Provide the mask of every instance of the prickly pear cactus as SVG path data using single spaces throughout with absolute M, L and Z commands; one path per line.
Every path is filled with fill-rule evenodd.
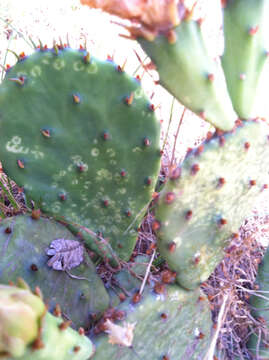
M 195 113 L 211 123 L 216 127 L 226 131 L 231 130 L 234 125 L 235 115 L 231 104 L 222 72 L 215 62 L 210 57 L 205 46 L 199 22 L 194 21 L 187 18 L 182 21 L 179 26 L 174 29 L 170 43 L 166 36 L 160 35 L 153 41 L 148 41 L 142 38 L 137 38 L 144 51 L 148 54 L 155 64 L 160 77 L 160 83 L 184 105 Z
M 12 286 L 4 285 L 0 285 L 0 355 L 6 353 L 16 357 L 23 355 L 28 345 L 34 341 L 38 335 L 41 318 L 44 314 L 46 310 L 45 305 L 39 297 L 31 293 L 29 290 Z
M 82 333 L 80 334 L 69 327 L 68 322 L 64 322 L 62 318 L 53 316 L 49 313 L 46 313 L 46 307 L 39 297 L 31 293 L 29 289 L 22 289 L 14 286 L 0 285 L 0 318 L 1 322 L 0 331 L 0 358 L 6 360 L 12 360 L 16 359 L 21 360 L 88 360 L 93 353 L 93 347 L 91 341 Z
M 202 293 L 198 290 L 191 292 L 186 291 L 176 285 L 170 285 L 165 288 L 161 294 L 154 293 L 152 289 L 146 289 L 140 300 L 137 296 L 121 304 L 117 309 L 125 314 L 124 320 L 117 324 L 106 322 L 108 334 L 99 335 L 93 340 L 96 346 L 95 360 L 108 359 L 115 360 L 121 358 L 122 360 L 141 359 L 153 360 L 160 359 L 200 359 L 205 354 L 210 338 L 210 332 L 212 324 L 210 308 L 207 300 Z
M 256 282 L 258 286 L 258 290 L 257 294 L 253 295 L 250 302 L 253 309 L 252 315 L 260 322 L 260 326 L 258 330 L 253 332 L 248 343 L 248 348 L 258 359 L 265 360 L 269 358 L 269 350 L 268 346 L 269 338 L 269 313 L 268 311 L 269 301 L 268 297 L 269 285 L 268 275 L 269 271 L 269 249 L 268 249 L 261 264 L 259 266 Z
M 28 200 L 32 199 L 46 213 L 55 215 L 68 222 L 86 227 L 105 240 L 121 259 L 128 260 L 134 247 L 137 235 L 137 228 L 144 214 L 145 209 L 150 200 L 160 168 L 159 133 L 159 125 L 154 114 L 154 110 L 144 94 L 138 80 L 127 75 L 122 68 L 109 61 L 102 62 L 94 58 L 84 50 L 79 51 L 56 47 L 51 50 L 43 49 L 28 57 L 21 57 L 20 61 L 9 71 L 0 87 L 0 127 L 1 135 L 0 156 L 5 171 L 18 185 L 23 187 Z M 103 254 L 93 240 L 89 245 L 95 250 Z
M 15 281 L 19 277 L 23 277 L 33 289 L 41 283 L 45 301 L 49 303 L 50 309 L 54 309 L 56 304 L 60 304 L 64 314 L 77 326 L 89 326 L 90 314 L 98 314 L 103 312 L 108 306 L 109 300 L 108 295 L 101 280 L 96 274 L 94 266 L 83 247 L 69 231 L 62 225 L 48 219 L 42 218 L 38 220 L 34 220 L 29 216 L 17 216 L 13 218 L 7 218 L 0 223 L 0 282 L 8 284 L 11 281 Z
M 190 152 L 180 168 L 175 169 L 161 193 L 156 206 L 155 214 L 156 220 L 152 227 L 157 231 L 158 243 L 158 248 L 162 256 L 168 263 L 172 270 L 177 271 L 177 282 L 186 289 L 193 289 L 206 280 L 223 257 L 223 250 L 228 244 L 228 239 L 232 236 L 236 236 L 241 223 L 252 208 L 256 197 L 268 187 L 269 149 L 269 143 L 268 139 L 269 127 L 265 122 L 249 122 L 239 126 L 235 133 L 229 133 L 216 135 L 198 148 Z
M 224 4 L 224 28 L 225 48 L 222 60 L 222 64 L 225 74 L 227 84 L 234 108 L 238 115 L 243 119 L 248 119 L 253 115 L 252 111 L 259 80 L 263 67 L 268 56 L 268 51 L 266 48 L 266 43 L 269 29 L 268 24 L 269 4 L 269 0 L 227 0 L 223 2 Z

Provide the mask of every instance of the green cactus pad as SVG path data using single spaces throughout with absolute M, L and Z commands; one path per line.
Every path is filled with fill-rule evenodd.
M 268 52 L 265 46 L 269 28 L 268 24 L 269 4 L 269 0 L 227 0 L 224 9 L 224 26 L 225 48 L 222 60 L 222 65 L 224 70 L 228 88 L 233 104 L 235 110 L 242 119 L 249 119 L 252 115 L 252 111 L 259 80 L 263 67 L 268 56 Z
M 223 250 L 228 244 L 228 239 L 237 232 L 243 220 L 251 210 L 258 195 L 268 187 L 268 182 L 269 154 L 268 125 L 264 122 L 248 122 L 238 128 L 235 133 L 229 133 L 216 135 L 197 149 L 190 152 L 180 168 L 176 169 L 160 194 L 155 213 L 156 221 L 153 226 L 157 233 L 158 241 L 158 248 L 162 257 L 166 259 L 171 269 L 177 272 L 177 282 L 186 289 L 193 289 L 206 280 L 223 257 Z
M 94 349 L 90 340 L 82 333 L 80 334 L 72 329 L 65 323 L 61 317 L 57 317 L 45 312 L 46 307 L 40 298 L 33 294 L 29 290 L 11 286 L 0 285 L 0 313 L 5 316 L 4 321 L 5 326 L 0 328 L 0 358 L 6 360 L 84 360 L 88 360 L 93 353 Z M 18 345 L 19 340 L 25 340 L 26 335 L 29 331 L 30 324 L 33 328 L 34 336 L 31 341 L 25 342 L 24 347 L 20 347 L 19 353 L 17 346 L 13 349 L 9 347 L 12 345 Z M 1 343 L 2 340 L 7 343 L 9 348 L 2 348 Z M 14 310 L 18 313 L 17 324 L 14 321 Z M 1 318 L 1 325 L 3 325 L 3 318 L 0 314 Z M 31 321 L 28 314 L 33 316 Z
M 7 360 L 69 360 L 87 360 L 94 354 L 94 348 L 89 338 L 80 334 L 71 328 L 61 330 L 60 327 L 63 322 L 63 320 L 54 316 L 47 312 L 42 322 L 41 335 L 41 339 L 43 347 L 39 349 L 28 348 L 23 356 L 14 358 L 10 357 L 4 358 Z
M 235 117 L 226 87 L 224 77 L 214 60 L 210 58 L 204 43 L 200 26 L 197 22 L 190 20 L 183 20 L 179 26 L 174 29 L 176 40 L 174 43 L 170 43 L 164 35 L 158 36 L 153 42 L 140 38 L 138 40 L 144 51 L 148 54 L 155 64 L 160 77 L 160 83 L 185 106 L 218 128 L 227 131 L 233 129 Z
M 137 228 L 144 214 L 145 209 L 151 198 L 160 168 L 159 133 L 159 124 L 138 80 L 129 76 L 111 61 L 102 62 L 89 56 L 86 52 L 68 49 L 61 49 L 38 51 L 32 55 L 21 60 L 9 71 L 0 87 L 0 127 L 1 135 L 0 156 L 5 172 L 24 189 L 28 200 L 32 199 L 46 213 L 56 215 L 68 222 L 86 227 L 104 238 L 121 259 L 128 260 L 134 247 L 137 236 Z M 92 250 L 100 251 L 93 240 L 88 237 Z
M 134 335 L 131 347 L 122 346 L 108 342 L 109 338 L 107 334 L 100 335 L 93 339 L 96 349 L 95 360 L 104 360 L 108 359 L 115 360 L 120 359 L 124 360 L 143 359 L 151 360 L 162 359 L 167 359 L 171 360 L 180 359 L 200 359 L 205 353 L 210 340 L 210 331 L 212 326 L 211 313 L 207 299 L 199 290 L 192 292 L 186 291 L 175 285 L 168 285 L 164 294 L 158 295 L 149 289 L 145 289 L 141 299 L 138 303 L 134 304 L 131 300 L 126 301 L 117 308 L 121 311 L 125 312 L 126 316 L 124 320 L 116 324 L 122 326 L 129 324 L 135 324 L 133 334 Z
M 38 335 L 40 322 L 42 316 L 45 312 L 45 306 L 40 298 L 29 291 L 29 290 L 7 285 L 0 285 L 0 359 L 2 353 L 8 353 L 15 357 L 23 355 L 28 345 L 33 342 Z
M 256 282 L 259 287 L 257 294 L 252 296 L 250 302 L 253 309 L 252 315 L 256 318 L 261 321 L 264 328 L 265 328 L 265 332 L 261 333 L 261 337 L 259 342 L 259 336 L 258 332 L 253 332 L 247 345 L 248 349 L 256 356 L 260 359 L 264 359 L 265 360 L 269 358 L 269 350 L 268 346 L 269 338 L 269 300 L 268 296 L 269 286 L 269 280 L 268 276 L 269 272 L 269 248 L 266 252 L 262 262 L 259 266 Z
M 0 224 L 0 254 L 1 258 L 0 267 L 0 282 L 8 284 L 11 281 L 16 281 L 18 277 L 23 277 L 32 288 L 41 285 L 45 300 L 49 303 L 51 310 L 59 303 L 63 312 L 76 326 L 88 326 L 91 314 L 96 314 L 101 313 L 108 307 L 109 301 L 108 295 L 101 280 L 97 275 L 93 264 L 85 251 L 82 256 L 82 263 L 75 267 L 64 271 L 56 270 L 48 266 L 48 262 L 51 258 L 47 255 L 47 250 L 54 239 L 61 239 L 76 240 L 72 234 L 62 225 L 50 220 L 43 218 L 34 221 L 30 216 L 15 216 L 17 217 L 4 219 Z

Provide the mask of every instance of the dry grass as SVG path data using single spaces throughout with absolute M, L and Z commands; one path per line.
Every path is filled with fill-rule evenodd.
M 246 344 L 250 335 L 250 329 L 257 326 L 257 322 L 252 316 L 250 312 L 249 299 L 255 288 L 255 280 L 258 266 L 263 256 L 264 249 L 257 241 L 261 236 L 269 238 L 269 217 L 261 218 L 257 216 L 247 219 L 240 229 L 237 238 L 231 239 L 231 244 L 226 250 L 226 255 L 223 261 L 219 265 L 206 283 L 202 287 L 210 300 L 213 319 L 215 325 L 218 318 L 219 311 L 222 305 L 224 296 L 228 295 L 217 343 L 217 359 L 233 359 L 237 356 L 241 359 L 253 359 L 247 349 Z

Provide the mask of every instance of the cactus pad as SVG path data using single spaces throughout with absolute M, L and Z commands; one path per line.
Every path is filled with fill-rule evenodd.
M 47 254 L 47 250 L 53 240 L 60 239 L 76 240 L 72 234 L 62 225 L 50 220 L 42 218 L 38 220 L 34 220 L 29 216 L 15 216 L 17 217 L 4 219 L 0 224 L 0 255 L 1 259 L 0 268 L 0 282 L 8 284 L 10 280 L 15 282 L 18 277 L 23 277 L 33 289 L 41 283 L 45 301 L 48 301 L 52 310 L 56 304 L 60 304 L 64 314 L 77 326 L 88 326 L 91 313 L 97 314 L 102 312 L 108 307 L 109 299 L 103 284 L 101 280 L 95 272 L 95 268 L 85 251 L 82 257 L 82 263 L 75 267 L 65 271 L 56 270 L 48 266 L 48 261 L 53 261 Z M 64 262 L 62 257 L 59 262 Z
M 40 298 L 27 290 L 16 287 L 5 285 L 0 285 L 0 359 L 2 353 L 8 353 L 16 357 L 23 355 L 27 346 L 35 340 L 38 335 L 40 322 L 42 316 L 45 312 L 45 306 Z
M 110 336 L 104 335 L 97 336 L 93 341 L 96 346 L 95 360 L 103 360 L 108 359 L 115 360 L 121 358 L 122 360 L 141 359 L 153 360 L 160 359 L 198 359 L 205 354 L 210 338 L 210 332 L 212 324 L 211 313 L 208 302 L 205 296 L 198 290 L 194 292 L 188 292 L 175 285 L 169 285 L 165 290 L 164 294 L 158 295 L 149 289 L 144 292 L 141 299 L 138 303 L 134 304 L 132 300 L 125 301 L 117 308 L 126 314 L 125 318 L 119 325 L 127 328 L 128 323 L 131 327 L 134 323 L 132 347 L 120 346 L 116 344 L 112 345 L 108 340 L 112 341 L 113 332 Z
M 153 226 L 157 232 L 158 242 L 158 247 L 162 257 L 167 261 L 172 270 L 177 271 L 177 282 L 186 289 L 193 289 L 206 280 L 223 257 L 223 249 L 228 245 L 227 240 L 232 236 L 236 236 L 239 227 L 244 219 L 251 210 L 258 195 L 268 187 L 269 149 L 269 143 L 268 139 L 269 127 L 265 122 L 248 122 L 238 127 L 235 133 L 217 134 L 198 148 L 190 152 L 180 168 L 175 169 L 160 194 L 155 213 L 156 220 Z
M 158 36 L 154 41 L 150 41 L 140 38 L 138 40 L 144 51 L 148 54 L 155 64 L 160 77 L 160 83 L 185 106 L 201 117 L 208 121 L 216 127 L 226 131 L 233 128 L 235 117 L 226 87 L 224 77 L 217 65 L 209 56 L 205 47 L 199 23 L 191 20 L 184 20 L 174 30 L 175 41 L 171 44 L 166 37 L 162 35 Z
M 159 126 L 152 107 L 145 96 L 137 79 L 129 77 L 121 68 L 110 61 L 102 62 L 92 57 L 85 51 L 77 51 L 65 48 L 61 50 L 57 47 L 53 50 L 36 51 L 33 55 L 23 58 L 9 71 L 0 87 L 0 128 L 1 134 L 0 157 L 5 171 L 18 185 L 23 187 L 28 200 L 32 199 L 46 213 L 58 216 L 68 222 L 86 227 L 106 239 L 110 247 L 124 260 L 128 260 L 134 247 L 137 235 L 137 228 L 144 214 L 144 210 L 149 202 L 159 173 L 160 162 L 159 139 Z M 98 251 L 93 242 L 92 248 Z
M 262 327 L 264 329 L 259 336 L 259 333 L 254 331 L 252 334 L 248 343 L 248 349 L 260 359 L 265 359 L 265 360 L 269 358 L 269 350 L 268 346 L 269 338 L 269 313 L 268 309 L 269 303 L 268 295 L 269 287 L 269 282 L 268 278 L 269 270 L 269 248 L 266 252 L 262 262 L 259 266 L 256 282 L 258 286 L 258 293 L 252 296 L 250 301 L 253 308 L 252 314 L 260 323 L 260 332 Z
M 266 48 L 266 39 L 268 36 L 268 22 L 269 0 L 226 0 L 224 8 L 224 27 L 225 49 L 222 59 L 222 64 L 225 74 L 227 85 L 233 104 L 235 110 L 242 119 L 249 119 L 252 115 L 252 111 L 259 80 L 263 67 L 268 56 L 268 52 Z
M 39 297 L 33 294 L 29 290 L 11 286 L 0 285 L 0 313 L 5 315 L 5 324 L 4 328 L 0 327 L 0 358 L 7 360 L 79 360 L 88 360 L 93 353 L 93 347 L 91 341 L 81 332 L 79 333 L 68 327 L 69 322 L 64 322 L 60 316 L 57 317 L 45 312 L 45 306 Z M 19 339 L 26 336 L 25 332 L 29 332 L 29 325 L 35 327 L 35 335 L 31 341 L 25 344 L 27 347 L 22 348 L 18 351 Z M 2 338 L 9 346 L 13 345 L 15 348 L 1 348 L 1 342 Z M 33 316 L 36 312 L 35 324 L 26 317 L 27 313 Z M 16 325 L 14 321 L 14 309 L 18 314 L 17 318 L 18 324 Z M 0 314 L 1 320 L 1 326 L 3 319 Z M 25 298 L 30 301 L 25 302 Z M 37 306 L 39 310 L 37 313 Z

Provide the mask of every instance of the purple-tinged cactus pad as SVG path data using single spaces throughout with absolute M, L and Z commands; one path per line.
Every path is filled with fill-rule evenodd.
M 77 242 L 77 240 L 68 229 L 64 226 L 48 219 L 42 218 L 38 220 L 34 220 L 29 216 L 25 215 L 6 219 L 0 222 L 0 282 L 6 284 L 11 281 L 16 282 L 17 278 L 23 277 L 33 289 L 37 286 L 41 286 L 45 301 L 50 305 L 50 309 L 54 308 L 56 304 L 60 304 L 63 312 L 73 323 L 76 326 L 88 326 L 90 323 L 90 316 L 93 314 L 101 314 L 108 306 L 109 302 L 109 298 L 102 281 L 95 272 L 95 268 L 87 253 L 84 248 L 82 260 L 77 267 L 64 266 L 64 262 L 66 258 L 66 247 L 62 252 L 58 251 L 59 259 L 62 263 L 63 267 L 67 271 L 54 270 L 51 257 L 47 255 L 48 249 L 53 241 L 57 239 L 65 239 L 70 241 Z M 73 244 L 73 253 L 77 251 Z M 72 247 L 68 249 L 72 252 Z

